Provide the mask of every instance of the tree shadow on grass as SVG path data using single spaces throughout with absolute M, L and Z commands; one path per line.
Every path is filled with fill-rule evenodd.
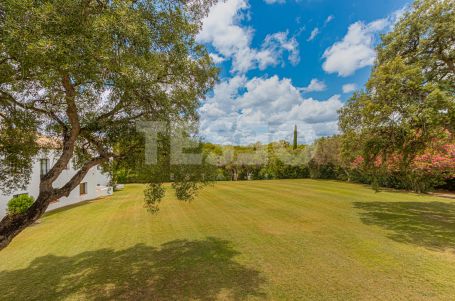
M 354 202 L 354 208 L 365 210 L 361 215 L 361 220 L 368 225 L 377 225 L 389 230 L 393 231 L 388 237 L 396 241 L 406 243 L 413 244 L 440 251 L 450 249 L 455 252 L 455 203 L 433 202 Z
M 229 242 L 215 238 L 194 241 L 178 240 L 163 244 L 159 249 L 142 244 L 123 250 L 104 249 L 86 252 L 70 257 L 64 257 L 49 255 L 37 258 L 25 269 L 0 272 L 0 299 L 31 300 L 59 300 L 63 299 L 104 300 L 120 299 L 133 300 L 214 300 L 218 298 L 224 299 L 241 300 L 254 296 L 266 297 L 259 289 L 265 281 L 258 271 L 243 266 L 232 259 L 239 253 L 233 249 Z

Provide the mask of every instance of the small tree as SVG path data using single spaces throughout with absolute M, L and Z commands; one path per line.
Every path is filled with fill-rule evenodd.
M 55 164 L 41 179 L 38 198 L 26 212 L 6 217 L 0 222 L 0 249 L 8 245 L 13 238 L 42 215 L 50 203 L 70 194 L 77 186 L 91 168 L 99 164 L 108 164 L 111 159 L 135 162 L 142 160 L 144 141 L 143 136 L 135 131 L 136 120 L 196 121 L 198 102 L 213 85 L 218 73 L 205 48 L 194 41 L 201 25 L 201 20 L 213 1 L 163 0 L 152 1 L 114 0 L 54 0 L 50 1 L 5 0 L 0 3 L 0 189 L 10 191 L 27 183 L 34 157 L 38 150 L 36 136 L 45 135 L 62 144 Z M 72 158 L 77 162 L 78 172 L 63 186 L 57 187 L 53 185 Z M 19 174 L 11 172 L 10 165 L 18 166 L 24 171 Z M 185 197 L 189 195 L 179 191 L 179 196 Z M 184 184 L 182 189 L 193 186 Z

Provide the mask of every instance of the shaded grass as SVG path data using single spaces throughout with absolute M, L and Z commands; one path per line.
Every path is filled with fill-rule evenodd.
M 213 238 L 195 241 L 177 240 L 163 244 L 159 249 L 141 244 L 122 250 L 103 249 L 85 252 L 70 257 L 50 255 L 39 257 L 33 260 L 27 268 L 4 272 L 2 274 L 2 298 L 25 300 L 32 298 L 38 300 L 48 300 L 51 296 L 59 299 L 74 297 L 86 299 L 116 299 L 135 300 L 139 299 L 156 300 L 181 300 L 186 299 L 213 300 L 225 291 L 225 297 L 240 299 L 250 295 L 261 296 L 258 290 L 263 280 L 257 271 L 246 268 L 231 259 L 238 254 L 231 246 L 229 242 Z M 33 292 L 22 290 L 23 283 L 32 280 L 34 284 Z
M 455 203 L 433 202 L 356 202 L 354 206 L 365 211 L 361 215 L 361 219 L 365 224 L 382 226 L 392 232 L 387 236 L 399 242 L 409 243 L 437 250 L 455 250 Z
M 453 226 L 455 218 L 454 204 L 448 199 L 389 191 L 377 193 L 365 186 L 331 181 L 301 180 L 280 180 L 282 181 L 222 182 L 203 190 L 195 201 L 188 203 L 177 202 L 171 194 L 166 197 L 157 215 L 150 215 L 143 207 L 143 185 L 129 185 L 114 196 L 46 215 L 39 223 L 20 234 L 9 247 L 0 252 L 0 300 L 90 300 L 94 299 L 163 300 L 450 300 L 455 299 L 455 237 Z

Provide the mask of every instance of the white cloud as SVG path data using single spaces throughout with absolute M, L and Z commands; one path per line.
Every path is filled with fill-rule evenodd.
M 233 58 L 236 69 L 246 69 L 250 68 L 250 63 L 248 58 L 252 56 L 251 51 L 249 48 L 252 33 L 251 29 L 240 27 L 237 23 L 241 20 L 243 16 L 241 12 L 248 8 L 248 2 L 244 0 L 231 0 L 223 2 L 219 2 L 211 8 L 210 12 L 207 17 L 203 20 L 203 26 L 197 38 L 201 42 L 210 43 L 225 57 Z
M 213 92 L 213 96 L 209 97 L 207 102 L 203 105 L 200 111 L 204 116 L 209 119 L 221 117 L 230 112 L 234 111 L 234 104 L 232 101 L 238 94 L 238 90 L 246 83 L 246 78 L 242 76 L 236 76 L 227 81 L 223 81 L 217 84 L 214 88 Z
M 269 56 L 277 59 L 278 60 L 283 57 L 283 52 L 286 51 L 289 53 L 288 60 L 294 65 L 298 64 L 300 60 L 299 50 L 298 47 L 299 45 L 295 37 L 288 38 L 288 32 L 277 32 L 279 33 L 270 34 L 265 37 L 261 50 L 258 54 L 266 52 L 272 53 Z M 259 60 L 261 67 L 261 63 L 264 60 Z
M 204 21 L 202 30 L 198 36 L 198 42 L 211 44 L 213 52 L 209 55 L 216 64 L 229 60 L 232 64 L 232 77 L 219 82 L 207 96 L 199 110 L 201 115 L 200 132 L 208 141 L 225 144 L 246 144 L 258 141 L 265 142 L 286 139 L 290 141 L 295 123 L 299 130 L 299 140 L 303 143 L 309 143 L 319 137 L 332 135 L 338 133 L 338 110 L 344 105 L 338 94 L 324 100 L 305 97 L 306 92 L 324 91 L 327 87 L 324 82 L 315 78 L 311 80 L 307 87 L 297 87 L 293 85 L 291 79 L 274 76 L 255 77 L 250 79 L 245 76 L 246 71 L 257 68 L 263 70 L 270 66 L 282 65 L 288 62 L 298 64 L 300 59 L 298 42 L 296 38 L 304 29 L 293 35 L 286 31 L 268 34 L 257 47 L 252 47 L 254 29 L 241 23 L 248 18 L 249 8 L 249 0 L 227 0 L 216 3 Z M 389 17 L 368 23 L 358 22 L 352 23 L 343 39 L 334 44 L 324 52 L 323 69 L 329 73 L 337 73 L 341 76 L 347 76 L 359 69 L 373 64 L 376 55 L 374 49 L 377 34 L 390 28 L 402 12 L 396 12 Z M 308 40 L 315 39 L 323 28 L 335 18 L 329 15 L 322 26 L 314 28 Z M 342 87 L 343 93 L 351 93 L 358 87 L 353 83 L 349 83 Z M 286 2 L 284 0 L 263 0 L 269 4 Z
M 306 40 L 308 41 L 312 41 L 320 32 L 319 27 L 318 29 L 317 27 L 313 29 L 308 39 Z
M 337 110 L 342 107 L 342 103 L 339 95 L 335 95 L 325 101 L 318 101 L 311 98 L 307 99 L 304 99 L 300 105 L 294 107 L 290 113 L 291 118 L 296 118 L 301 115 L 303 121 L 307 123 L 313 124 L 330 122 L 338 120 Z
M 324 23 L 324 26 L 328 25 L 334 18 L 334 17 L 333 15 L 329 15 L 326 19 Z
M 286 0 L 263 0 L 268 4 L 275 4 L 277 3 L 281 4 L 286 2 Z
M 337 42 L 325 50 L 323 57 L 325 60 L 323 64 L 323 69 L 328 73 L 338 73 L 339 76 L 345 77 L 353 74 L 355 71 L 364 67 L 373 65 L 376 57 L 375 44 L 377 35 L 392 28 L 402 17 L 409 8 L 408 6 L 405 6 L 393 12 L 385 18 L 376 20 L 366 24 L 363 22 L 359 21 L 350 25 L 347 33 L 341 41 Z M 330 15 L 326 20 L 325 24 L 334 19 Z
M 324 81 L 321 81 L 317 79 L 312 79 L 307 87 L 301 88 L 301 91 L 306 92 L 316 92 L 323 91 L 326 89 L 326 85 Z
M 356 84 L 352 83 L 348 84 L 346 84 L 342 86 L 342 89 L 343 93 L 350 93 L 356 90 L 357 88 Z
M 254 78 L 248 81 L 245 86 L 247 92 L 238 98 L 239 107 L 246 112 L 249 110 L 258 110 L 271 115 L 279 111 L 289 111 L 301 96 L 297 88 L 292 85 L 291 80 L 286 78 L 282 79 L 275 75 L 269 78 Z
M 384 30 L 390 23 L 389 19 L 380 19 L 367 24 L 362 22 L 358 22 L 351 24 L 345 37 L 340 41 L 334 44 L 324 52 L 323 57 L 325 60 L 323 64 L 323 69 L 328 73 L 338 73 L 339 76 L 345 77 L 353 74 L 355 71 L 364 67 L 373 65 L 376 57 L 376 53 L 374 49 L 374 38 L 377 33 Z
M 289 53 L 289 59 L 293 65 L 299 62 L 299 58 L 298 41 L 293 37 L 288 37 L 288 32 L 280 32 L 273 34 L 267 36 L 261 48 L 257 49 L 251 48 L 251 43 L 254 31 L 251 27 L 242 26 L 241 21 L 246 18 L 249 8 L 249 4 L 247 0 L 228 0 L 219 2 L 211 8 L 209 14 L 203 21 L 203 25 L 202 29 L 198 35 L 197 40 L 202 43 L 210 43 L 216 49 L 218 56 L 232 60 L 232 72 L 244 73 L 252 69 L 257 68 L 264 69 L 271 65 L 273 66 L 283 62 L 284 51 Z
M 308 143 L 319 137 L 337 133 L 337 111 L 343 104 L 338 95 L 322 101 L 303 97 L 299 88 L 295 87 L 289 78 L 280 78 L 276 75 L 271 77 L 256 77 L 249 80 L 242 76 L 236 76 L 217 84 L 212 94 L 205 101 L 200 111 L 201 115 L 201 134 L 210 141 L 223 144 L 236 143 L 244 144 L 253 143 L 257 141 L 266 142 L 270 140 L 286 139 L 291 137 L 294 124 L 298 126 L 302 142 Z M 273 131 L 273 138 L 268 134 Z
M 215 64 L 223 63 L 222 62 L 226 59 L 224 58 L 223 57 L 219 55 L 214 53 L 210 53 L 209 55 Z

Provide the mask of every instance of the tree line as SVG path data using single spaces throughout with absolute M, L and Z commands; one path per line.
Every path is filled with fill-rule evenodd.
M 455 143 L 437 144 L 437 146 L 428 148 L 421 154 L 415 157 L 405 175 L 399 168 L 401 157 L 392 157 L 386 162 L 380 161 L 379 157 L 374 163 L 372 168 L 366 164 L 365 158 L 360 154 L 351 154 L 349 137 L 342 135 L 320 138 L 310 145 L 300 145 L 296 148 L 287 141 L 283 141 L 267 144 L 258 143 L 246 146 L 227 146 L 208 143 L 202 144 L 202 149 L 206 156 L 213 158 L 209 161 L 213 166 L 210 172 L 205 168 L 206 175 L 213 181 L 237 181 L 283 179 L 330 179 L 369 184 L 375 188 L 384 187 L 424 192 L 437 188 L 455 189 Z M 143 170 L 124 168 L 115 169 L 115 180 L 121 183 L 147 183 L 149 178 Z M 167 180 L 172 181 L 171 175 Z

